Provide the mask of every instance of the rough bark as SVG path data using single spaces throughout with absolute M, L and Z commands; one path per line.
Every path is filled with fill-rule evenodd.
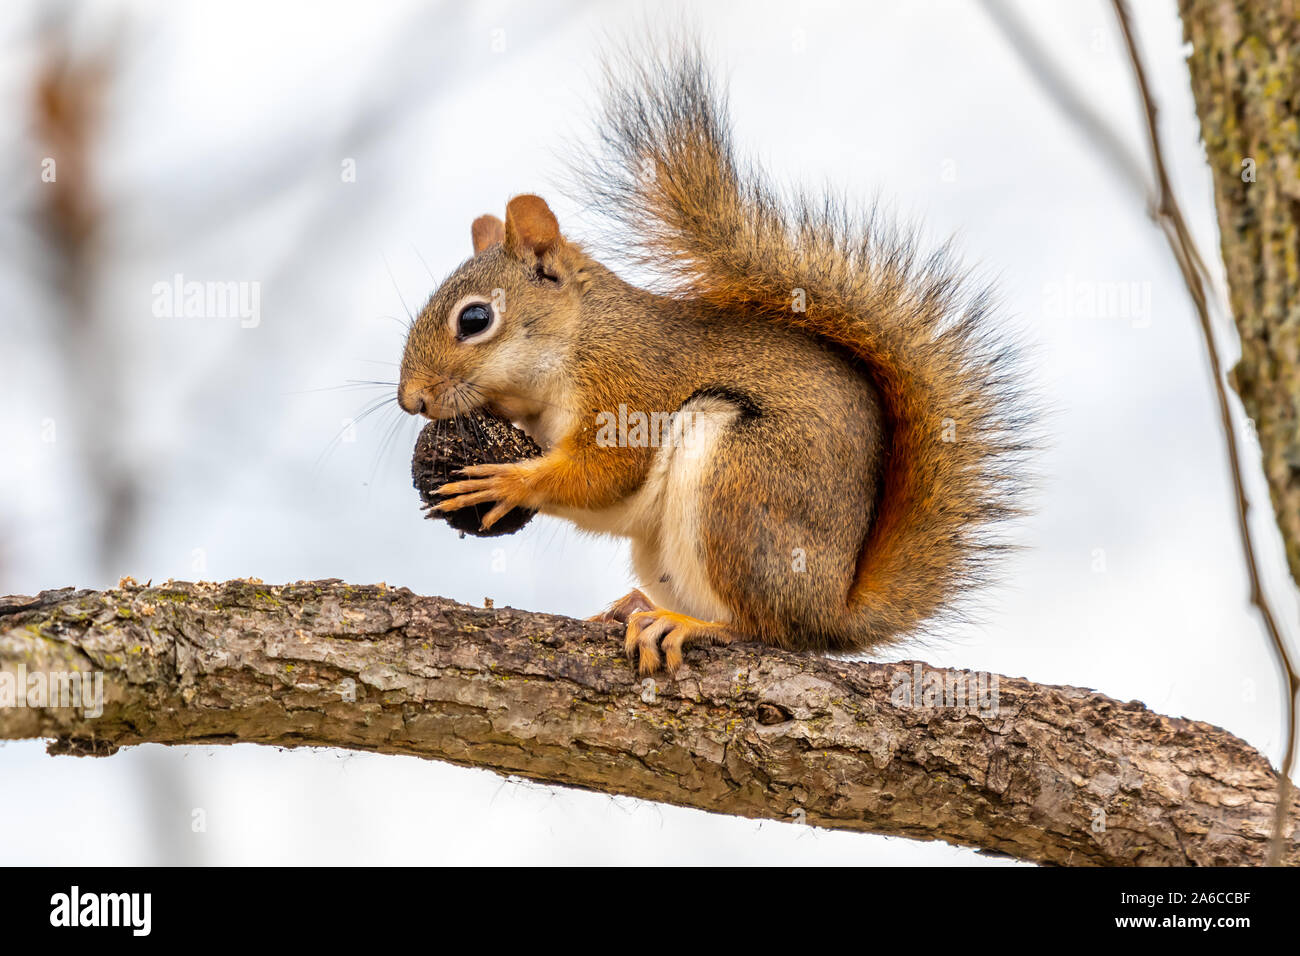
M 221 584 L 174 583 L 101 592 L 66 590 L 0 600 L 0 670 L 34 673 L 102 671 L 105 710 L 95 719 L 67 706 L 0 707 L 0 739 L 53 737 L 52 753 L 105 754 L 136 743 L 323 746 L 419 756 L 560 784 L 742 816 L 801 821 L 818 826 L 947 841 L 1033 861 L 1066 864 L 1248 864 L 1265 858 L 1278 780 L 1266 759 L 1244 742 L 1209 724 L 1166 716 L 1089 691 L 997 677 L 996 707 L 921 706 L 898 698 L 922 665 L 839 661 L 744 645 L 693 650 L 678 680 L 641 681 L 623 658 L 618 627 L 508 609 L 478 609 L 400 589 L 326 581 L 277 586 L 238 581 Z M 1285 859 L 1300 863 L 1299 811 L 1291 812 Z
M 1192 45 L 1188 63 L 1209 164 L 1213 174 L 1221 250 L 1229 285 L 1231 310 L 1241 337 L 1242 357 L 1233 374 L 1233 383 L 1255 425 L 1274 508 L 1283 534 L 1292 575 L 1300 583 L 1300 4 L 1293 0 L 1272 0 L 1266 3 L 1233 3 L 1222 0 L 1179 0 L 1185 38 Z

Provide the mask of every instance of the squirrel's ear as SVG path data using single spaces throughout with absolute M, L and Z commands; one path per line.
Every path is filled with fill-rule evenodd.
M 474 254 L 477 255 L 490 246 L 504 241 L 505 235 L 505 226 L 501 219 L 489 214 L 478 217 L 473 221 L 471 230 Z
M 526 194 L 514 197 L 507 205 L 504 232 L 505 250 L 516 255 L 530 254 L 539 257 L 557 245 L 561 238 L 556 218 L 547 205 L 539 196 Z

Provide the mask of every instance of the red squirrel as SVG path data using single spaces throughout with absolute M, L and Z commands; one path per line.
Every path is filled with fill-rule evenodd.
M 908 238 L 834 200 L 808 194 L 785 199 L 733 151 L 725 104 L 696 50 L 682 48 L 624 71 L 609 92 L 600 139 L 607 151 L 582 180 L 592 205 L 615 218 L 631 260 L 657 271 L 668 285 L 658 294 L 626 283 L 563 234 L 548 204 L 534 194 L 514 197 L 501 218 L 482 216 L 472 224 L 473 255 L 438 288 L 413 324 L 404 350 L 398 395 L 402 409 L 437 420 L 482 407 L 518 423 L 545 452 L 518 463 L 473 466 L 439 490 L 444 511 L 492 501 L 484 527 L 519 505 L 569 520 L 584 530 L 627 536 L 640 586 L 602 615 L 626 624 L 625 650 L 645 674 L 678 670 L 688 643 L 754 640 L 795 650 L 858 651 L 897 641 L 983 579 L 1001 545 L 990 529 L 1020 508 L 1029 410 L 1015 375 L 1015 350 L 992 329 L 988 299 L 941 255 L 922 257 Z M 635 436 L 610 426 L 614 420 L 636 422 Z M 658 434 L 643 435 L 642 423 L 658 421 Z

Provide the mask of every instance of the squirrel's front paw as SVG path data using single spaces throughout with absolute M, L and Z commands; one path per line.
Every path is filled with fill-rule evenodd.
M 624 651 L 631 661 L 639 662 L 639 670 L 644 675 L 654 674 L 661 669 L 660 648 L 663 652 L 662 669 L 674 675 L 682 663 L 685 643 L 729 643 L 736 637 L 726 625 L 716 622 L 709 622 L 660 608 L 633 613 L 628 617 Z
M 449 511 L 490 502 L 496 503 L 481 521 L 481 528 L 485 531 L 516 507 L 536 507 L 531 478 L 533 473 L 528 463 L 474 464 L 461 469 L 458 473 L 466 475 L 468 479 L 447 483 L 435 490 L 438 495 L 451 496 L 434 507 L 440 511 Z

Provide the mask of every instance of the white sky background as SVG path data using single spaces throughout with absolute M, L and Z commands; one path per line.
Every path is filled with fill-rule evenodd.
M 605 39 L 679 18 L 637 3 L 483 3 L 432 16 L 415 4 L 124 3 L 126 60 L 110 99 L 100 155 L 100 192 L 113 200 L 112 232 L 97 292 L 118 344 L 123 420 L 107 422 L 64 381 L 47 331 L 52 300 L 31 267 L 40 250 L 17 219 L 38 200 L 40 151 L 19 123 L 0 142 L 6 185 L 0 268 L 0 593 L 116 583 L 94 569 L 92 494 L 75 466 L 78 429 L 114 428 L 124 457 L 141 465 L 147 500 L 122 573 L 143 580 L 258 577 L 270 582 L 329 577 L 572 615 L 590 614 L 631 585 L 625 547 L 541 518 L 511 539 L 465 540 L 419 516 L 408 454 L 420 425 L 391 409 L 357 424 L 354 442 L 332 439 L 380 391 L 328 390 L 354 379 L 395 381 L 408 305 L 418 309 L 439 278 L 469 254 L 469 221 L 523 191 L 547 195 L 570 236 L 594 233 L 595 215 L 561 195 L 562 148 L 583 136 Z M 1226 727 L 1277 759 L 1283 742 L 1279 682 L 1247 593 L 1217 418 L 1193 311 L 1171 257 L 1138 201 L 1031 80 L 976 2 L 703 3 L 689 11 L 729 79 L 738 142 L 782 182 L 828 183 L 863 201 L 878 193 L 938 240 L 954 232 L 967 259 L 998 279 L 1009 320 L 1036 344 L 1029 374 L 1053 406 L 1038 514 L 1019 532 L 1027 550 L 1008 564 L 1007 585 L 986 597 L 983 621 L 891 655 L 1080 686 Z M 293 862 L 657 862 L 990 864 L 969 850 L 745 820 L 527 784 L 417 759 L 260 748 L 141 748 L 104 760 L 49 759 L 36 741 L 0 747 L 0 863 Z M 1172 0 L 1133 2 L 1177 191 L 1206 257 L 1219 264 L 1212 199 Z M 1107 2 L 1020 5 L 1053 58 L 1145 157 L 1131 75 Z M 151 286 L 180 272 L 188 279 L 262 282 L 261 326 L 247 330 L 231 319 L 155 319 Z M 21 118 L 35 57 L 32 8 L 7 4 L 1 17 L 0 111 Z M 1053 312 L 1053 291 L 1070 283 L 1136 283 L 1151 296 L 1146 320 Z M 339 135 L 369 91 L 392 81 L 411 89 L 385 138 L 362 147 Z M 1269 514 L 1258 514 L 1267 575 L 1288 624 L 1297 606 Z M 288 187 L 241 209 L 279 156 L 295 158 Z M 99 35 L 120 7 L 100 3 L 81 18 L 88 36 Z M 179 790 L 159 794 L 150 782 L 161 762 L 182 767 Z M 357 183 L 340 182 L 340 161 L 357 158 Z M 193 807 L 206 811 L 207 833 L 190 832 Z M 1266 512 L 1268 499 L 1255 467 L 1251 491 Z M 505 571 L 492 570 L 494 548 L 505 548 Z M 56 442 L 41 440 L 48 418 L 58 425 Z

